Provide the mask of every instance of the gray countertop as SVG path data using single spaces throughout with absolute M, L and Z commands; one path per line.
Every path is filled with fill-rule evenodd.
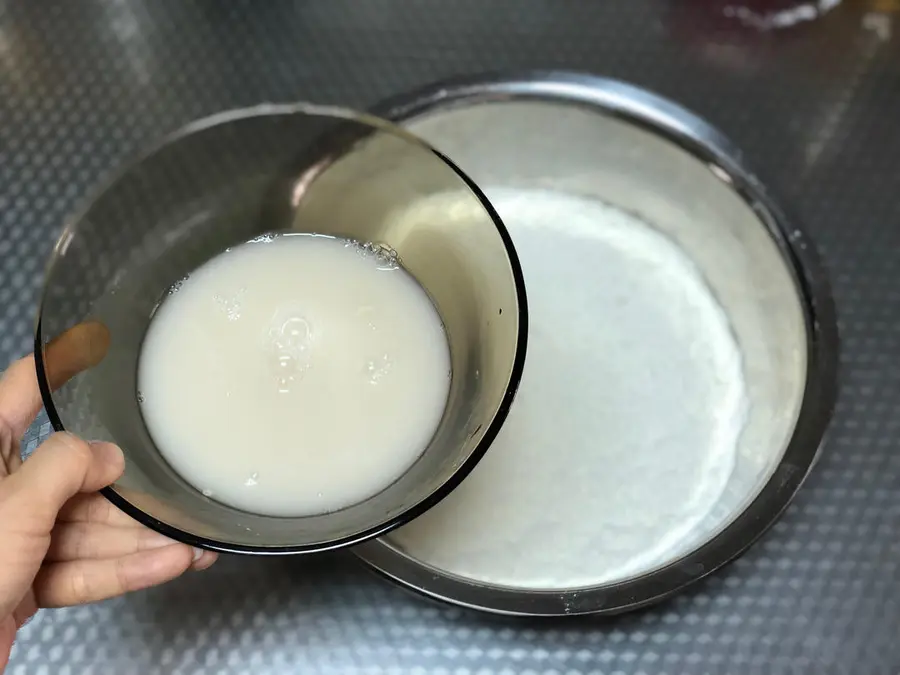
M 676 675 L 684 672 L 739 675 L 900 674 L 900 365 L 900 13 L 900 0 L 845 2 L 820 19 L 783 29 L 762 30 L 746 9 L 790 4 L 773 0 L 727 4 L 708 0 L 315 0 L 284 2 L 149 0 L 0 0 L 0 361 L 29 350 L 33 308 L 44 262 L 64 217 L 92 183 L 141 145 L 197 116 L 263 101 L 302 99 L 362 106 L 438 78 L 475 71 L 544 68 L 585 70 L 634 82 L 675 99 L 709 118 L 736 141 L 763 176 L 779 188 L 821 248 L 832 276 L 843 336 L 842 385 L 838 414 L 823 457 L 784 519 L 741 560 L 661 607 L 613 620 L 528 621 L 492 618 L 433 604 L 385 584 L 347 554 L 301 559 L 223 559 L 207 573 L 191 574 L 165 587 L 93 606 L 44 613 L 22 632 L 9 671 L 13 675 L 280 673 L 502 675 L 523 674 Z M 30 446 L 48 429 L 37 424 L 25 441 Z

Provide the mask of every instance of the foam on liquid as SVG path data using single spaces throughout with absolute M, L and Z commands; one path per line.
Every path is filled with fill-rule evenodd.
M 635 217 L 600 202 L 548 192 L 493 189 L 487 194 L 508 226 L 523 266 L 528 292 L 530 326 L 527 363 L 512 410 L 493 445 L 469 477 L 439 505 L 389 536 L 389 541 L 413 557 L 456 575 L 502 586 L 538 589 L 574 588 L 621 580 L 668 562 L 687 552 L 723 521 L 715 508 L 732 474 L 747 404 L 741 356 L 726 315 L 695 265 L 676 244 Z
M 406 471 L 426 447 L 442 416 L 449 390 L 450 356 L 440 317 L 422 287 L 392 259 L 372 248 L 340 239 L 311 235 L 265 236 L 222 253 L 193 272 L 158 307 L 144 340 L 138 370 L 139 398 L 147 427 L 161 453 L 178 473 L 207 496 L 246 511 L 270 515 L 293 516 L 327 512 L 358 503 L 382 490 Z

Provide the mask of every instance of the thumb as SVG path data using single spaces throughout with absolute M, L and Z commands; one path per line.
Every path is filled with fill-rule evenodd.
M 112 483 L 120 477 L 124 470 L 124 458 L 120 449 L 115 444 L 100 442 L 88 443 L 68 433 L 62 432 L 51 436 L 5 481 L 9 499 L 21 509 L 20 513 L 37 517 L 51 529 L 59 511 L 67 501 L 80 492 L 93 492 Z

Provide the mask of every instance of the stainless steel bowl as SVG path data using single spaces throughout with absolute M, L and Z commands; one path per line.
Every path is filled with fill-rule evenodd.
M 827 280 L 809 239 L 746 165 L 739 151 L 717 130 L 679 105 L 632 86 L 601 78 L 569 73 L 532 73 L 520 76 L 472 78 L 440 83 L 381 104 L 376 111 L 420 135 L 459 165 L 491 198 L 516 240 L 516 216 L 491 197 L 503 189 L 539 190 L 594 199 L 636 215 L 673 241 L 692 259 L 726 314 L 741 354 L 749 408 L 737 446 L 736 462 L 723 492 L 705 519 L 685 535 L 671 557 L 632 576 L 582 587 L 526 588 L 489 583 L 435 564 L 409 549 L 400 532 L 355 549 L 375 569 L 409 589 L 456 604 L 505 614 L 550 615 L 622 612 L 665 598 L 737 557 L 778 518 L 800 486 L 815 461 L 835 403 L 838 343 L 834 308 Z M 531 330 L 541 327 L 542 319 L 532 304 Z M 532 541 L 517 542 L 518 547 L 546 545 L 537 534 Z M 529 280 L 528 260 L 523 260 L 525 278 Z M 603 316 L 597 316 L 597 330 L 603 330 Z
M 524 358 L 527 315 L 522 274 L 506 230 L 479 190 L 456 167 L 420 140 L 383 120 L 337 108 L 298 104 L 270 105 L 224 113 L 194 123 L 167 138 L 116 174 L 66 226 L 50 260 L 37 324 L 35 353 L 44 402 L 55 429 L 121 444 L 127 461 L 124 475 L 103 494 L 135 519 L 172 537 L 197 546 L 242 553 L 299 553 L 345 546 L 385 532 L 427 509 L 454 488 L 480 459 L 503 422 L 518 383 Z M 272 231 L 296 231 L 338 236 L 387 247 L 427 291 L 443 320 L 450 349 L 452 374 L 447 406 L 433 438 L 420 457 L 397 481 L 369 499 L 339 511 L 306 517 L 270 517 L 244 512 L 204 496 L 175 473 L 156 448 L 141 416 L 136 381 L 137 361 L 154 309 L 174 283 L 226 248 Z M 50 375 L 67 370 L 65 350 L 46 349 L 47 340 L 87 321 L 108 331 L 109 351 L 100 363 L 53 392 Z M 418 205 L 438 196 L 466 215 L 465 223 L 456 222 L 453 209 L 425 219 Z M 234 419 L 198 420 L 202 424 L 230 424 Z

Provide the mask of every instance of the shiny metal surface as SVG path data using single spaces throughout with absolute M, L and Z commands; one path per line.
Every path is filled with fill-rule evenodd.
M 124 168 L 68 223 L 51 257 L 35 338 L 39 381 L 52 425 L 87 438 L 117 442 L 126 454 L 126 474 L 104 493 L 118 506 L 145 524 L 188 543 L 225 551 L 255 553 L 292 553 L 337 548 L 383 533 L 435 503 L 464 477 L 486 450 L 503 421 L 518 384 L 524 357 L 527 314 L 521 270 L 505 229 L 483 197 L 457 169 L 416 138 L 380 120 L 340 109 L 299 104 L 261 107 L 224 113 L 190 124 Z M 299 518 L 269 517 L 243 512 L 205 496 L 175 473 L 157 450 L 141 416 L 136 378 L 141 343 L 154 311 L 173 284 L 222 250 L 269 232 L 290 230 L 339 236 L 388 248 L 431 296 L 444 322 L 451 354 L 452 376 L 447 408 L 430 444 L 405 474 L 375 497 L 336 512 Z M 51 394 L 45 373 L 62 366 L 47 361 L 55 352 L 42 348 L 48 339 L 85 320 L 100 321 L 111 333 L 109 352 L 100 363 Z M 421 204 L 439 195 L 466 217 L 463 229 L 451 213 L 422 212 Z
M 5 362 L 32 349 L 34 311 L 46 261 L 65 218 L 90 186 L 135 151 L 192 119 L 265 101 L 314 100 L 361 108 L 437 80 L 466 73 L 553 68 L 587 71 L 638 84 L 686 105 L 723 130 L 797 211 L 830 270 L 841 328 L 841 393 L 825 452 L 781 520 L 739 560 L 656 607 L 606 620 L 531 621 L 489 616 L 423 600 L 375 577 L 350 553 L 286 557 L 225 556 L 206 573 L 188 575 L 164 587 L 90 606 L 43 612 L 20 634 L 8 675 L 644 675 L 895 675 L 900 669 L 900 435 L 897 319 L 900 314 L 900 201 L 896 194 L 900 60 L 900 1 L 845 0 L 820 19 L 762 32 L 745 26 L 716 0 L 634 0 L 611 2 L 524 0 L 376 0 L 184 2 L 180 0 L 0 0 L 0 355 Z M 22 447 L 30 452 L 51 428 L 45 417 L 30 430 Z M 791 1 L 743 0 L 729 5 L 748 9 L 791 5 Z
M 645 568 L 638 577 L 595 586 L 539 591 L 492 586 L 418 556 L 399 531 L 357 549 L 360 556 L 385 575 L 423 593 L 469 607 L 510 614 L 549 615 L 620 612 L 658 601 L 713 571 L 743 551 L 779 516 L 813 465 L 835 404 L 838 351 L 836 323 L 830 289 L 812 244 L 796 222 L 788 218 L 740 158 L 737 150 L 717 131 L 684 108 L 641 89 L 608 79 L 565 73 L 529 73 L 521 76 L 476 78 L 440 83 L 376 107 L 379 113 L 408 127 L 458 163 L 490 196 L 503 188 L 593 198 L 636 215 L 675 242 L 694 262 L 725 311 L 741 351 L 749 408 L 737 449 L 737 462 L 721 496 L 701 523 L 687 531 L 661 567 Z M 516 215 L 498 207 L 516 241 Z M 545 545 L 537 539 L 516 543 L 521 547 Z M 535 314 L 531 325 L 541 330 L 541 315 Z

